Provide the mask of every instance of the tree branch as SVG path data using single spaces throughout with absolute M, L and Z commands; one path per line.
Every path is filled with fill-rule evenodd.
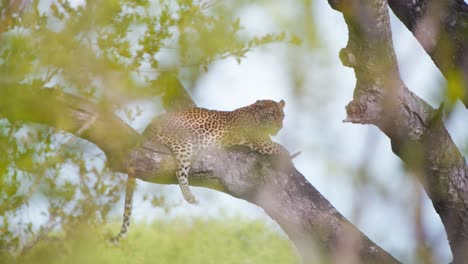
M 389 5 L 395 14 L 413 34 L 430 56 L 447 80 L 454 80 L 458 82 L 462 85 L 464 90 L 456 94 L 468 108 L 468 5 L 462 0 L 451 0 L 447 1 L 433 0 L 417 0 L 413 1 L 401 0 L 388 0 Z
M 393 152 L 399 156 L 410 168 L 421 175 L 420 179 L 437 212 L 440 216 L 446 230 L 454 259 L 454 263 L 463 263 L 468 257 L 468 170 L 465 160 L 451 139 L 441 120 L 441 115 L 421 99 L 407 89 L 400 77 L 393 48 L 386 1 L 382 0 L 371 1 L 361 0 L 329 0 L 330 5 L 335 9 L 342 12 L 349 29 L 349 40 L 346 48 L 340 52 L 340 57 L 344 65 L 354 68 L 357 81 L 353 98 L 346 108 L 348 117 L 345 121 L 356 123 L 376 125 L 390 138 Z
M 190 184 L 219 190 L 262 207 L 268 215 L 280 225 L 298 249 L 305 263 L 320 263 L 330 257 L 337 261 L 352 258 L 358 263 L 399 263 L 394 258 L 370 240 L 343 217 L 295 168 L 291 167 L 289 162 L 278 163 L 268 157 L 241 147 L 226 150 L 213 150 L 202 153 L 194 160 L 190 176 Z M 14 121 L 29 121 L 43 123 L 73 133 L 85 124 L 89 118 L 97 116 L 96 121 L 80 136 L 95 144 L 105 152 L 114 169 L 124 173 L 129 164 L 134 170 L 135 177 L 145 181 L 164 184 L 177 184 L 174 159 L 165 147 L 152 143 L 143 143 L 140 135 L 114 116 L 100 110 L 96 105 L 70 95 L 47 91 L 24 93 L 24 88 L 18 89 L 1 89 L 0 94 L 0 115 Z

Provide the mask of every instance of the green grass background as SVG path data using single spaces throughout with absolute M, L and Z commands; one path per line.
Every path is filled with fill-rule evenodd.
M 66 237 L 57 233 L 54 239 L 46 239 L 38 243 L 25 255 L 15 259 L 11 259 L 12 263 L 25 264 L 56 264 L 69 263 L 73 264 L 96 263 L 188 263 L 300 263 L 299 258 L 291 243 L 286 238 L 273 230 L 260 221 L 251 221 L 235 219 L 186 220 L 180 219 L 168 221 L 157 221 L 150 225 L 132 225 L 128 236 L 115 247 L 106 241 L 118 230 L 118 226 L 94 227 L 83 226 L 75 229 Z

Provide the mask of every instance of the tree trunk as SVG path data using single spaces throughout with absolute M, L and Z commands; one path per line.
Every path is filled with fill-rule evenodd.
M 335 9 L 342 12 L 349 29 L 349 39 L 346 47 L 340 53 L 340 57 L 344 65 L 354 68 L 357 81 L 353 99 L 346 108 L 348 122 L 376 125 L 390 138 L 393 152 L 401 158 L 416 174 L 421 175 L 420 180 L 432 202 L 436 211 L 440 216 L 446 230 L 454 259 L 454 263 L 464 263 L 468 258 L 468 168 L 465 160 L 451 139 L 441 120 L 441 113 L 436 111 L 425 102 L 407 89 L 400 77 L 392 43 L 387 4 L 384 0 L 367 1 L 363 0 L 329 0 L 329 4 Z

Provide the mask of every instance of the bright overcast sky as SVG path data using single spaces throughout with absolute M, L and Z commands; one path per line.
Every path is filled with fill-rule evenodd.
M 355 81 L 352 70 L 342 66 L 338 58 L 338 53 L 347 43 L 347 28 L 340 13 L 331 9 L 326 1 L 315 1 L 315 14 L 319 38 L 326 48 L 321 56 L 326 58 L 328 70 L 333 74 L 322 78 L 329 78 L 335 92 L 322 110 L 323 119 L 318 127 L 310 124 L 318 121 L 310 120 L 310 116 L 294 104 L 289 73 L 284 65 L 286 56 L 281 55 L 285 48 L 275 46 L 250 52 L 240 65 L 233 59 L 218 61 L 209 67 L 209 72 L 198 80 L 193 96 L 199 106 L 212 109 L 231 110 L 251 103 L 258 99 L 286 99 L 286 115 L 285 126 L 275 140 L 285 145 L 291 152 L 304 151 L 295 161 L 296 166 L 321 193 L 342 213 L 378 244 L 403 261 L 413 254 L 415 244 L 412 223 L 413 209 L 405 207 L 406 200 L 414 198 L 413 193 L 421 190 L 411 188 L 411 178 L 402 172 L 400 161 L 391 151 L 389 140 L 374 127 L 341 123 L 345 116 L 345 106 L 351 99 Z M 259 208 L 221 193 L 200 188 L 194 188 L 194 193 L 201 202 L 197 205 L 190 205 L 183 200 L 178 186 L 160 186 L 139 181 L 133 216 L 138 221 L 150 221 L 156 217 L 166 218 L 181 215 L 211 217 L 222 215 L 241 215 L 245 217 L 265 219 L 272 226 L 276 226 Z M 435 107 L 440 103 L 437 99 L 443 83 L 443 78 L 420 46 L 398 20 L 392 17 L 394 42 L 403 79 L 410 89 Z M 371 175 L 388 187 L 390 199 L 384 199 L 374 190 L 367 190 L 365 206 L 359 221 L 353 221 L 352 213 L 355 205 L 360 202 L 352 181 L 344 170 L 334 170 L 331 158 L 353 169 L 363 162 L 363 158 L 370 144 L 376 149 L 369 163 Z M 440 261 L 447 263 L 451 258 L 443 227 L 429 200 L 425 198 L 424 214 L 426 228 Z M 242 24 L 254 34 L 265 33 L 276 28 L 270 17 L 258 8 L 247 8 L 240 15 Z M 468 120 L 467 110 L 459 106 L 454 117 L 446 122 L 457 145 L 464 144 L 467 129 L 459 119 Z M 149 202 L 142 202 L 142 195 L 153 193 L 163 194 L 168 202 L 177 205 L 169 214 L 162 209 L 151 206 Z M 150 118 L 143 117 L 132 124 L 141 131 Z M 116 219 L 120 220 L 121 208 L 116 208 Z M 334 144 L 329 143 L 332 136 Z
M 409 187 L 410 177 L 402 173 L 400 160 L 392 153 L 388 138 L 374 127 L 341 123 L 345 116 L 344 107 L 351 99 L 355 81 L 352 70 L 343 67 L 338 58 L 338 52 L 347 42 L 347 29 L 340 13 L 331 9 L 325 1 L 316 1 L 316 18 L 319 37 L 324 44 L 334 77 L 332 81 L 337 93 L 324 111 L 326 123 L 322 123 L 322 127 L 299 132 L 297 120 L 307 122 L 309 117 L 291 104 L 294 100 L 291 94 L 291 81 L 284 65 L 284 56 L 279 56 L 276 48 L 251 51 L 239 66 L 234 59 L 228 59 L 214 63 L 209 68 L 209 72 L 198 80 L 196 93 L 192 95 L 199 106 L 212 109 L 231 110 L 264 98 L 286 100 L 286 117 L 285 126 L 276 139 L 287 146 L 291 152 L 304 151 L 295 161 L 296 166 L 323 195 L 342 213 L 352 221 L 352 211 L 357 202 L 357 194 L 352 182 L 343 171 L 332 171 L 329 158 L 319 151 L 333 152 L 333 157 L 344 164 L 355 167 L 360 164 L 370 142 L 375 144 L 375 152 L 369 165 L 372 176 L 387 185 L 391 199 L 385 200 L 375 190 L 369 190 L 366 196 L 365 208 L 359 221 L 354 223 L 367 235 L 381 246 L 401 260 L 413 255 L 415 245 L 412 221 L 413 209 L 403 206 L 408 199 L 412 199 L 415 189 Z M 437 98 L 443 78 L 413 37 L 400 22 L 392 17 L 394 42 L 403 78 L 410 89 L 434 106 L 438 106 Z M 139 191 L 140 198 L 144 193 L 161 192 L 173 203 L 179 206 L 170 212 L 170 216 L 183 215 L 211 216 L 215 217 L 221 213 L 229 215 L 241 215 L 247 217 L 264 219 L 275 226 L 262 210 L 245 202 L 217 192 L 195 188 L 195 195 L 200 198 L 200 204 L 195 206 L 182 202 L 182 197 L 177 186 L 156 186 L 149 184 L 140 184 Z M 443 227 L 429 200 L 425 198 L 424 216 L 429 238 L 434 241 L 437 255 L 442 262 L 448 262 L 451 258 Z M 241 15 L 242 24 L 248 29 L 252 26 L 253 33 L 266 33 L 274 27 L 270 17 L 255 8 L 247 8 Z M 167 217 L 166 213 L 147 204 L 139 205 L 134 208 L 136 219 L 149 220 L 155 217 Z M 456 142 L 462 144 L 466 130 L 457 117 L 448 121 L 449 130 L 453 133 Z M 321 145 L 320 141 L 310 143 L 309 138 L 337 137 L 333 146 Z M 458 110 L 456 116 L 466 115 L 466 111 Z M 317 147 L 303 149 L 311 144 Z

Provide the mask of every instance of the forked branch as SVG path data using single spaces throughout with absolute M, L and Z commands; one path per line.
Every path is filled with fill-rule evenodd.
M 328 0 L 331 6 L 342 13 L 348 26 L 349 38 L 346 48 L 341 51 L 340 56 L 343 64 L 354 69 L 357 81 L 353 99 L 346 108 L 347 112 L 347 121 L 355 123 L 376 125 L 390 138 L 393 152 L 401 158 L 408 166 L 422 175 L 421 182 L 431 200 L 436 211 L 440 216 L 446 230 L 455 263 L 464 263 L 468 258 L 468 167 L 464 158 L 453 142 L 441 119 L 441 114 L 420 98 L 410 91 L 401 80 L 393 47 L 387 4 L 385 0 L 376 0 L 372 1 L 362 0 Z

